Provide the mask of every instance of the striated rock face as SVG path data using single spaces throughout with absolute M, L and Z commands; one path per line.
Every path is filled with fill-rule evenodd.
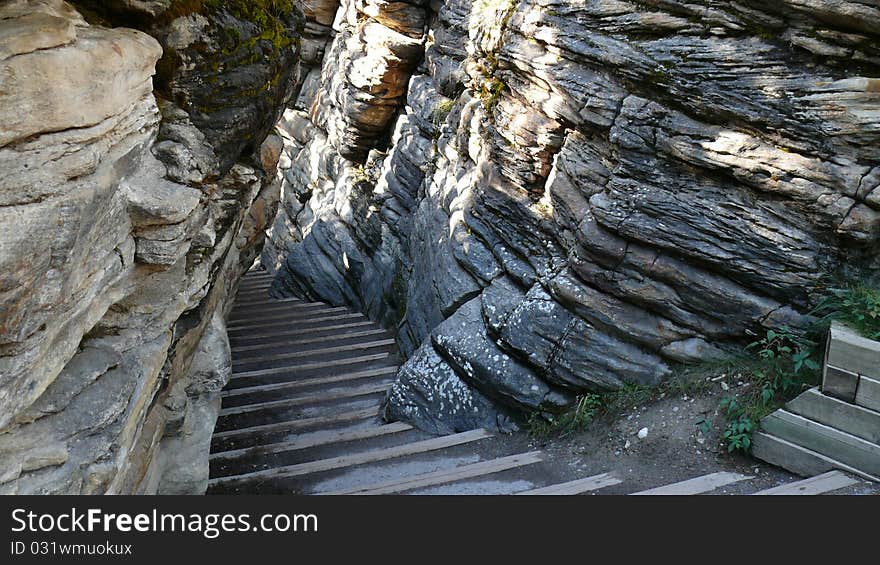
M 672 374 L 676 363 L 708 359 L 739 345 L 750 330 L 803 323 L 824 276 L 880 269 L 880 7 L 865 0 L 818 2 L 788 0 L 781 2 L 562 0 L 398 2 L 343 0 L 331 27 L 332 2 L 316 1 L 305 8 L 309 72 L 294 107 L 284 115 L 283 202 L 261 260 L 277 272 L 275 291 L 353 305 L 398 331 L 400 345 L 409 358 L 388 398 L 387 414 L 438 432 L 482 426 L 508 428 L 519 414 L 557 411 L 582 391 L 616 389 L 627 383 L 654 384 Z
M 203 492 L 207 481 L 207 449 L 219 406 L 218 394 L 231 370 L 224 324 L 228 303 L 242 273 L 254 262 L 278 202 L 280 183 L 276 178 L 278 136 L 263 137 L 295 88 L 297 46 L 241 36 L 241 45 L 251 45 L 256 59 L 276 50 L 285 70 L 275 78 L 277 89 L 251 94 L 252 83 L 235 83 L 229 73 L 219 78 L 216 90 L 237 100 L 229 109 L 199 114 L 193 103 L 206 97 L 201 86 L 189 86 L 185 74 L 202 65 L 225 64 L 210 48 L 192 47 L 199 53 L 165 84 L 172 99 L 155 97 L 152 80 L 156 64 L 167 67 L 168 38 L 157 34 L 166 47 L 145 32 L 88 23 L 74 7 L 60 0 L 16 0 L 0 3 L 0 229 L 0 493 L 70 493 Z M 156 18 L 167 18 L 169 29 L 186 30 L 199 14 L 168 16 L 159 2 L 131 2 L 119 6 L 154 5 Z M 292 35 L 300 15 L 291 15 L 276 22 Z M 224 12 L 212 9 L 213 32 L 220 33 Z M 96 12 L 84 10 L 92 22 Z M 247 70 L 248 82 L 257 71 Z

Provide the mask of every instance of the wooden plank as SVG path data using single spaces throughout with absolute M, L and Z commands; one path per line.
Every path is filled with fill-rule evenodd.
M 236 300 L 243 299 L 252 298 L 256 296 L 260 296 L 267 295 L 271 288 L 271 284 L 267 284 L 255 285 L 247 287 L 239 287 L 236 293 Z
M 275 322 L 290 322 L 309 321 L 314 318 L 334 314 L 346 312 L 351 313 L 346 307 L 338 307 L 314 312 L 287 312 L 272 316 L 267 316 L 239 323 L 230 323 L 227 327 L 229 331 L 237 331 L 245 329 L 257 329 L 268 326 Z
M 249 351 L 255 351 L 263 349 L 270 349 L 293 346 L 306 345 L 316 343 L 324 343 L 349 339 L 387 334 L 386 330 L 379 328 L 372 328 L 367 330 L 345 333 L 338 333 L 330 335 L 302 339 L 256 344 L 256 345 L 233 347 L 231 349 L 233 354 Z
M 830 396 L 823 394 L 816 387 L 805 392 L 786 404 L 786 410 L 809 419 L 856 436 L 876 444 L 880 444 L 880 413 L 855 404 L 851 404 Z
M 712 491 L 726 485 L 753 478 L 753 477 L 730 472 L 717 472 L 687 480 L 658 487 L 634 493 L 631 495 L 695 495 Z
M 835 469 L 839 469 L 876 482 L 880 482 L 880 477 L 876 477 L 858 470 L 850 466 L 808 449 L 785 440 L 763 432 L 755 432 L 752 437 L 751 454 L 756 458 L 777 466 L 799 475 L 808 476 L 819 474 Z
M 390 354 L 388 351 L 380 353 L 356 357 L 326 361 L 307 363 L 302 363 L 295 365 L 247 371 L 233 374 L 230 378 L 230 380 L 260 376 L 265 376 L 290 372 L 296 373 L 304 370 L 321 369 L 354 364 L 371 361 L 377 361 L 389 358 Z
M 623 482 L 609 473 L 603 473 L 596 475 L 563 483 L 548 486 L 516 493 L 518 495 L 576 495 L 610 486 Z
M 855 403 L 865 408 L 875 411 L 880 411 L 880 380 L 862 376 L 860 379 L 855 399 Z
M 368 485 L 330 492 L 319 492 L 314 494 L 331 495 L 375 495 L 396 493 L 480 477 L 540 462 L 542 461 L 540 450 L 456 467 Z
M 241 322 L 247 317 L 255 317 L 273 313 L 294 312 L 299 312 L 303 311 L 312 312 L 317 309 L 325 308 L 328 305 L 322 303 L 284 302 L 269 299 L 260 303 L 256 303 L 241 308 L 236 307 L 231 311 L 229 321 Z
M 837 398 L 846 402 L 854 402 L 857 389 L 860 378 L 858 374 L 826 364 L 823 369 L 822 391 L 826 394 Z
M 222 390 L 221 397 L 233 397 L 245 395 L 288 390 L 311 386 L 344 382 L 379 376 L 396 374 L 399 368 L 395 365 L 371 370 L 320 377 L 302 379 L 286 382 Z
M 835 470 L 799 481 L 760 491 L 753 493 L 755 495 L 817 495 L 848 487 L 858 483 L 859 481 L 851 478 L 839 471 Z
M 260 306 L 264 305 L 269 306 L 281 303 L 292 303 L 301 302 L 301 300 L 297 298 L 275 298 L 270 297 L 260 300 L 242 301 L 236 300 L 234 304 L 233 311 L 240 311 L 252 306 Z
M 236 293 L 236 297 L 244 297 L 244 296 L 257 294 L 266 293 L 271 289 L 272 285 L 271 280 L 270 282 L 250 284 L 251 285 L 243 285 L 238 288 Z
M 362 320 L 360 321 L 347 323 L 313 327 L 273 332 L 274 333 L 237 336 L 230 337 L 231 341 L 238 343 L 251 340 L 284 337 L 290 337 L 304 335 L 311 335 L 320 332 L 333 331 L 375 325 L 370 320 Z
M 225 408 L 220 411 L 218 417 L 224 417 L 249 413 L 265 410 L 298 406 L 309 404 L 329 402 L 374 394 L 387 391 L 391 387 L 392 381 L 384 381 L 380 383 L 361 387 L 324 392 L 292 398 Z
M 327 314 L 339 312 L 348 311 L 346 307 L 329 307 L 319 303 L 319 306 L 295 304 L 272 309 L 261 315 L 254 315 L 254 313 L 250 313 L 249 317 L 230 318 L 229 322 L 229 326 L 263 321 L 270 321 L 287 318 L 293 315 L 306 315 L 310 316 Z M 269 314 L 274 312 L 274 316 Z
M 880 379 L 880 342 L 868 339 L 859 335 L 851 329 L 835 321 L 831 326 L 826 356 L 826 363 L 833 366 L 864 376 L 868 376 L 875 379 Z
M 349 319 L 363 318 L 363 315 L 359 313 L 345 313 L 336 315 L 316 317 L 316 318 L 300 320 L 300 323 L 296 325 L 300 327 L 305 323 L 312 324 L 322 322 L 344 320 Z M 283 321 L 238 328 L 226 328 L 229 333 L 242 332 L 249 332 L 253 330 L 267 330 L 274 327 L 291 327 L 291 321 Z M 270 336 L 278 334 L 267 334 Z
M 355 421 L 377 418 L 381 405 L 377 404 L 374 406 L 359 410 L 342 413 L 261 425 L 218 432 L 213 433 L 212 441 L 251 435 L 262 435 L 270 433 L 296 431 L 318 426 L 326 426 Z
M 357 453 L 281 467 L 237 475 L 214 478 L 209 481 L 209 486 L 226 485 L 293 477 L 317 473 L 371 463 L 379 462 L 411 455 L 419 454 L 464 444 L 491 437 L 493 435 L 484 429 L 478 429 L 451 435 L 438 437 L 392 447 Z
M 328 432 L 314 432 L 307 436 L 291 441 L 266 444 L 245 448 L 212 453 L 209 457 L 210 460 L 223 460 L 238 459 L 263 455 L 284 453 L 332 444 L 373 438 L 391 434 L 409 431 L 413 429 L 410 425 L 400 422 L 374 426 L 350 430 L 335 430 Z
M 357 351 L 379 347 L 385 347 L 395 345 L 395 339 L 383 339 L 378 340 L 321 348 L 268 355 L 243 358 L 240 357 L 233 360 L 234 366 L 238 367 L 252 363 L 262 363 L 272 361 L 279 361 L 291 359 Z
M 880 475 L 880 446 L 847 433 L 781 409 L 762 419 L 761 426 L 765 432 L 804 447 L 872 475 Z

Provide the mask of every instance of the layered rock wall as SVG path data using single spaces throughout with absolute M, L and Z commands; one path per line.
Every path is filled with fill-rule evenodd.
M 674 372 L 676 364 L 721 356 L 764 327 L 800 326 L 827 277 L 877 272 L 880 264 L 880 7 L 867 0 L 828 2 L 553 0 L 453 0 L 437 3 L 343 0 L 330 27 L 332 4 L 321 2 L 308 17 L 314 66 L 295 105 L 281 121 L 285 135 L 283 201 L 262 261 L 278 273 L 274 291 L 354 305 L 399 332 L 399 343 L 409 358 L 388 398 L 387 414 L 441 433 L 484 425 L 506 429 L 523 413 L 558 411 L 584 390 L 613 390 L 627 383 L 656 384 Z
M 0 241 L 0 491 L 7 493 L 203 493 L 207 480 L 207 453 L 219 406 L 219 393 L 230 373 L 230 360 L 224 320 L 240 276 L 255 260 L 278 203 L 280 184 L 275 175 L 282 140 L 268 132 L 295 91 L 300 17 L 294 10 L 271 25 L 283 38 L 262 36 L 265 30 L 233 8 L 210 4 L 182 13 L 173 2 L 119 2 L 103 13 L 88 1 L 80 5 L 91 24 L 71 5 L 59 0 L 14 0 L 0 3 Z M 219 42 L 218 37 L 233 30 L 238 34 L 236 50 Z M 114 26 L 133 22 L 151 33 Z M 160 69 L 155 96 L 153 78 L 157 64 Z M 216 97 L 223 95 L 233 100 L 223 107 Z

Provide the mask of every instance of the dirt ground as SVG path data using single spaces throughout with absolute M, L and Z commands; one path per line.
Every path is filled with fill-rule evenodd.
M 607 416 L 594 421 L 587 430 L 559 438 L 539 438 L 525 434 L 516 434 L 529 448 L 542 450 L 548 457 L 548 463 L 572 477 L 609 472 L 624 481 L 620 485 L 599 490 L 594 494 L 623 494 L 684 480 L 719 471 L 731 471 L 755 478 L 718 489 L 711 494 L 745 494 L 797 480 L 802 478 L 744 455 L 728 453 L 720 439 L 726 423 L 718 407 L 720 399 L 735 391 L 735 387 L 748 385 L 727 380 L 708 381 L 702 390 L 692 395 L 663 393 L 654 400 L 634 408 L 630 406 L 617 416 Z M 861 482 L 855 486 L 837 491 L 833 494 L 880 494 L 880 485 Z M 705 433 L 699 424 L 707 419 L 713 423 Z

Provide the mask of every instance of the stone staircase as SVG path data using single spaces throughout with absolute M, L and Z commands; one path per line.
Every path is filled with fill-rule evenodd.
M 872 481 L 880 481 L 880 343 L 860 337 L 846 327 L 836 324 L 830 330 L 822 385 L 805 392 L 762 420 L 761 429 L 753 438 L 752 452 L 755 457 L 801 475 L 809 475 L 839 469 Z
M 717 472 L 644 490 L 626 486 L 628 482 L 608 472 L 579 477 L 544 453 L 481 429 L 437 437 L 400 422 L 386 423 L 379 418 L 380 405 L 396 374 L 399 361 L 391 334 L 349 309 L 291 299 L 271 299 L 268 294 L 271 278 L 253 270 L 242 281 L 228 325 L 233 357 L 233 375 L 223 393 L 223 405 L 212 440 L 210 493 L 371 494 L 479 494 L 568 495 L 601 492 L 650 495 L 719 493 L 730 487 L 750 484 L 755 477 L 733 472 Z M 835 470 L 804 481 L 775 486 L 770 493 L 757 486 L 748 491 L 757 494 L 818 494 L 852 487 L 861 481 Z

